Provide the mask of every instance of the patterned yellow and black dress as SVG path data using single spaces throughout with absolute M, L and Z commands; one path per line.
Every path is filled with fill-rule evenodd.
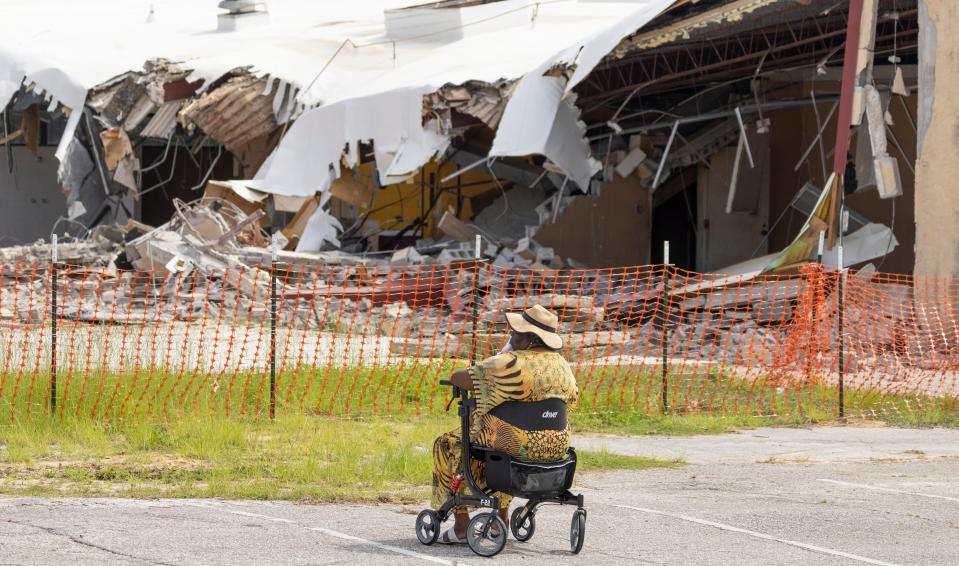
M 571 367 L 559 352 L 523 350 L 499 354 L 485 360 L 470 368 L 476 405 L 471 424 L 471 441 L 475 444 L 489 447 L 505 452 L 518 459 L 542 462 L 561 460 L 565 457 L 570 441 L 569 429 L 561 430 L 525 431 L 509 424 L 489 413 L 498 405 L 508 401 L 535 402 L 551 399 L 561 399 L 570 409 L 578 398 L 578 389 Z M 433 507 L 439 509 L 447 498 L 452 479 L 459 470 L 462 455 L 461 434 L 458 429 L 437 437 L 433 449 Z M 472 471 L 480 487 L 485 487 L 485 479 L 475 463 Z M 500 508 L 508 508 L 511 498 L 500 494 Z M 457 508 L 456 513 L 467 509 Z M 465 489 L 465 481 L 460 490 Z

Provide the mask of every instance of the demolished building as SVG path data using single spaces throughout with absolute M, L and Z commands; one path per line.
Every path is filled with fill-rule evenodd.
M 438 368 L 450 358 L 475 358 L 499 350 L 506 332 L 500 312 L 541 304 L 558 312 L 570 359 L 609 404 L 623 376 L 647 379 L 652 365 L 662 367 L 662 391 L 618 401 L 667 408 L 667 387 L 686 387 L 687 410 L 725 412 L 724 379 L 738 380 L 761 392 L 764 415 L 779 410 L 784 388 L 802 394 L 847 376 L 863 389 L 923 396 L 955 396 L 959 315 L 949 291 L 955 231 L 941 229 L 952 208 L 943 174 L 950 116 L 931 111 L 948 103 L 951 69 L 935 68 L 935 53 L 953 41 L 940 31 L 950 21 L 940 0 L 649 0 L 620 1 L 446 0 L 411 6 L 405 0 L 347 3 L 327 1 L 159 0 L 148 5 L 106 0 L 91 6 L 56 0 L 41 27 L 33 2 L 12 0 L 3 15 L 15 24 L 0 41 L 0 100 L 4 106 L 0 188 L 0 351 L 18 372 L 13 390 L 58 366 L 82 384 L 108 373 L 189 377 L 189 387 L 162 395 L 193 400 L 237 387 L 240 413 L 267 368 L 291 397 L 302 382 L 319 408 L 344 379 L 327 367 Z M 376 406 L 375 372 L 354 372 L 349 390 Z M 406 380 L 399 403 L 421 399 L 421 384 Z M 108 401 L 125 398 L 119 380 Z M 105 22 L 111 32 L 90 34 Z
M 421 248 L 482 233 L 501 262 L 593 266 L 642 264 L 661 259 L 662 241 L 670 241 L 675 265 L 709 272 L 786 247 L 827 183 L 848 11 L 843 4 L 812 0 L 577 2 L 554 6 L 519 0 L 493 2 L 448 1 L 416 6 L 381 1 L 356 9 L 304 6 L 300 2 L 223 6 L 157 2 L 146 15 L 104 3 L 127 20 L 114 41 L 138 46 L 129 56 L 90 65 L 101 44 L 86 46 L 59 64 L 63 53 L 25 53 L 14 35 L 2 52 L 3 92 L 8 175 L 30 159 L 14 159 L 13 148 L 39 156 L 42 146 L 57 145 L 58 178 L 67 206 L 44 194 L 46 208 L 60 211 L 55 228 L 65 235 L 84 236 L 94 225 L 135 221 L 156 226 L 174 215 L 173 200 L 195 201 L 213 181 L 233 199 L 265 208 L 261 226 L 283 229 L 288 248 L 306 252 L 333 247 L 368 253 L 420 243 Z M 899 219 L 878 254 L 887 270 L 909 272 L 913 258 L 910 207 L 916 133 L 918 3 L 867 1 L 867 78 L 857 92 L 859 125 L 850 160 L 857 174 L 855 191 L 846 186 L 857 227 Z M 66 7 L 50 26 L 67 37 L 51 41 L 61 46 L 81 31 L 66 23 L 78 10 Z M 891 214 L 885 198 L 901 196 L 899 215 Z M 147 48 L 139 36 L 147 32 L 161 40 Z M 186 20 L 194 22 L 185 31 L 170 26 Z M 333 22 L 329 30 L 315 31 L 317 22 Z M 146 50 L 151 57 L 128 63 Z
M 68 4 L 50 21 L 51 46 L 38 52 L 12 35 L 0 49 L 7 176 L 15 187 L 29 184 L 39 158 L 54 168 L 66 203 L 51 193 L 49 175 L 43 181 L 41 216 L 27 221 L 29 207 L 10 207 L 10 238 L 52 229 L 64 237 L 84 237 L 98 224 L 162 224 L 175 215 L 175 199 L 190 202 L 208 192 L 265 213 L 257 225 L 283 233 L 287 249 L 308 252 L 330 249 L 376 254 L 413 245 L 419 255 L 471 248 L 474 234 L 483 235 L 492 258 L 504 265 L 591 266 L 639 265 L 662 260 L 663 241 L 671 242 L 671 263 L 697 271 L 729 271 L 732 265 L 784 249 L 799 233 L 830 177 L 849 6 L 820 0 L 574 2 L 548 5 L 522 0 L 467 2 L 452 0 L 415 6 L 385 0 L 350 9 L 330 3 L 191 3 L 155 2 L 146 14 L 108 1 L 96 8 L 119 19 L 113 42 L 129 49 L 122 57 L 96 59 L 108 40 L 88 41 L 67 56 L 62 50 L 85 32 L 71 23 L 99 15 Z M 881 270 L 911 273 L 914 257 L 913 203 L 917 113 L 919 5 L 914 1 L 867 1 L 850 161 L 847 234 L 875 224 L 867 237 Z M 25 22 L 32 10 L 26 1 L 10 14 Z

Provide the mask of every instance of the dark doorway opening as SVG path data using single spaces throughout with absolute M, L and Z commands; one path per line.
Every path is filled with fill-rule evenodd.
M 695 181 L 653 209 L 651 262 L 655 264 L 664 263 L 664 241 L 670 241 L 670 263 L 682 269 L 694 270 L 696 265 L 696 220 L 697 216 L 696 186 Z

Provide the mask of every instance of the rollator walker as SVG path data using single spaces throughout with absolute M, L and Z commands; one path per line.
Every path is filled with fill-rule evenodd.
M 471 517 L 467 530 L 467 542 L 472 551 L 480 556 L 491 557 L 502 551 L 507 539 L 506 525 L 498 515 L 500 500 L 494 494 L 498 492 L 527 500 L 526 504 L 515 509 L 510 516 L 510 529 L 516 541 L 525 542 L 531 539 L 535 531 L 535 516 L 539 507 L 546 504 L 575 505 L 570 528 L 570 550 L 577 555 L 583 547 L 587 512 L 583 506 L 583 495 L 571 493 L 577 460 L 575 450 L 570 446 L 566 459 L 554 462 L 531 462 L 516 460 L 506 453 L 488 447 L 472 445 L 470 439 L 470 419 L 477 403 L 468 390 L 456 386 L 446 379 L 439 384 L 451 386 L 453 397 L 458 399 L 458 414 L 461 423 L 462 449 L 461 469 L 453 479 L 449 495 L 439 510 L 425 509 L 418 514 L 415 526 L 417 538 L 423 545 L 431 545 L 439 538 L 442 523 L 449 518 L 454 507 L 461 506 L 491 509 Z M 515 426 L 519 423 L 535 426 L 539 419 L 556 416 L 560 411 L 565 425 L 565 403 L 557 399 L 531 403 L 511 401 L 498 406 L 491 414 L 509 413 Z M 469 464 L 473 459 L 485 467 L 487 488 L 483 490 L 478 487 Z M 462 481 L 466 482 L 466 493 L 461 496 L 458 492 Z M 521 426 L 527 430 L 538 430 Z

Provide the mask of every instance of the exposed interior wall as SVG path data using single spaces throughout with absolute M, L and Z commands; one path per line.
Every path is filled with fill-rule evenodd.
M 916 182 L 913 170 L 916 160 L 916 132 L 912 125 L 915 121 L 917 96 L 913 95 L 907 98 L 893 97 L 889 110 L 894 124 L 889 129 L 903 147 L 901 152 L 890 139 L 889 144 L 889 155 L 898 159 L 903 191 L 903 195 L 893 199 L 880 199 L 876 189 L 872 188 L 847 196 L 846 203 L 848 207 L 864 215 L 872 221 L 892 226 L 894 234 L 900 245 L 885 257 L 873 261 L 882 272 L 897 273 L 913 273 L 916 255 Z M 856 138 L 851 143 L 855 148 Z
M 455 163 L 431 161 L 406 182 L 386 186 L 375 191 L 369 219 L 378 222 L 380 229 L 388 231 L 400 230 L 417 219 L 426 216 L 421 236 L 439 239 L 444 235 L 435 227 L 444 211 L 450 208 L 456 211 L 461 219 L 468 220 L 502 194 L 492 177 L 481 169 L 468 171 L 442 184 L 442 178 L 455 172 L 458 167 Z M 358 166 L 357 175 L 361 182 L 372 182 L 373 162 Z M 437 202 L 430 211 L 430 205 L 435 198 Z
M 800 230 L 803 220 L 798 213 L 786 210 L 792 198 L 806 181 L 811 181 L 821 187 L 823 183 L 818 150 L 812 158 L 817 162 L 814 167 L 808 162 L 797 171 L 793 170 L 806 147 L 816 134 L 804 132 L 804 121 L 801 109 L 774 110 L 766 115 L 771 121 L 771 144 L 770 159 L 771 181 L 769 206 L 770 230 L 768 245 L 768 252 L 774 252 L 785 248 Z M 834 125 L 826 129 L 825 137 L 834 138 L 835 132 Z M 828 113 L 829 109 L 827 104 L 820 104 L 820 110 Z
M 770 112 L 772 140 L 771 147 L 771 185 L 769 219 L 773 224 L 803 185 L 809 181 L 822 188 L 832 168 L 833 150 L 835 145 L 836 121 L 832 118 L 824 131 L 822 153 L 817 144 L 796 172 L 795 166 L 816 136 L 820 125 L 829 114 L 835 101 L 826 100 L 818 103 L 815 109 L 812 105 Z M 894 123 L 889 129 L 902 146 L 902 153 L 889 138 L 889 154 L 899 160 L 904 195 L 893 199 L 881 199 L 874 187 L 846 196 L 846 205 L 874 222 L 891 226 L 900 245 L 885 257 L 875 260 L 881 271 L 893 273 L 911 273 L 915 260 L 916 217 L 915 180 L 911 167 L 915 161 L 916 133 L 913 125 L 916 119 L 917 95 L 904 98 L 893 96 L 888 108 Z M 797 211 L 786 211 L 778 225 L 770 232 L 769 252 L 781 250 L 795 237 L 805 218 Z M 818 97 L 824 98 L 838 93 L 838 84 L 821 83 L 815 86 Z M 808 83 L 802 87 L 802 96 L 809 97 L 813 85 Z M 850 143 L 851 151 L 855 150 L 857 140 L 854 134 Z M 824 169 L 822 158 L 824 152 L 826 161 Z
M 955 33 L 959 26 L 959 11 L 954 0 L 924 0 L 920 15 L 920 70 L 934 65 L 934 80 L 927 72 L 920 76 L 920 89 L 924 101 L 929 103 L 930 116 L 924 109 L 920 122 L 929 124 L 922 141 L 922 151 L 917 163 L 915 202 L 916 248 L 915 271 L 917 275 L 944 278 L 959 277 L 959 200 L 955 186 L 959 177 L 959 161 L 956 156 L 959 139 L 959 113 L 955 112 L 957 90 L 959 86 L 959 34 Z M 935 43 L 934 62 L 929 60 L 931 42 Z
M 641 187 L 639 177 L 632 175 L 624 178 L 617 174 L 612 182 L 603 184 L 599 196 L 580 196 L 558 215 L 556 222 L 544 224 L 536 233 L 535 240 L 541 245 L 554 248 L 555 253 L 564 258 L 570 258 L 592 267 L 613 267 L 649 264 L 650 258 L 651 204 L 649 191 Z
M 58 163 L 54 155 L 56 147 L 46 146 L 38 148 L 38 156 L 34 156 L 23 146 L 12 146 L 13 173 L 10 173 L 7 148 L 0 145 L 0 245 L 7 245 L 31 242 L 41 238 L 49 238 L 51 230 L 58 219 L 66 214 L 65 200 L 57 181 Z
M 709 166 L 703 165 L 698 166 L 697 199 L 697 240 L 698 250 L 696 256 L 697 271 L 714 271 L 733 264 L 766 254 L 766 235 L 769 225 L 770 151 L 770 135 L 749 134 L 748 138 L 753 156 L 754 167 L 750 167 L 745 155 L 740 155 L 740 164 L 738 190 L 757 194 L 755 210 L 727 213 L 727 203 L 737 152 L 737 145 L 727 146 L 710 157 Z

